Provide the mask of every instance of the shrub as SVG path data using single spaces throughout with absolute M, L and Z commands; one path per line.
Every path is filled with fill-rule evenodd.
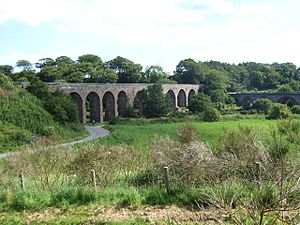
M 184 144 L 188 144 L 194 142 L 195 140 L 195 134 L 196 128 L 191 125 L 184 125 L 180 127 L 179 126 L 178 132 L 178 136 L 180 143 Z
M 300 105 L 294 105 L 291 109 L 292 113 L 295 114 L 300 114 Z
M 13 84 L 10 78 L 5 75 L 4 74 L 0 72 L 0 88 L 8 89 L 9 90 L 13 90 L 14 88 Z
M 200 113 L 204 112 L 206 108 L 213 108 L 213 104 L 210 97 L 208 95 L 202 94 L 194 94 L 188 106 L 188 109 L 193 113 Z
M 200 183 L 204 181 L 209 181 L 215 179 L 217 173 L 221 171 L 219 167 L 221 164 L 211 151 L 207 148 L 205 144 L 201 142 L 195 142 L 188 144 L 180 144 L 174 141 L 167 137 L 162 138 L 155 138 L 151 141 L 150 148 L 149 156 L 150 164 L 152 169 L 157 171 L 158 174 L 163 174 L 162 170 L 166 166 L 170 167 L 170 170 L 175 180 L 173 181 L 178 185 L 189 185 L 196 184 Z
M 264 146 L 258 137 L 257 132 L 252 128 L 242 127 L 237 130 L 226 130 L 220 138 L 218 146 L 220 156 L 223 160 L 226 165 L 227 169 L 227 175 L 230 176 L 246 179 L 253 181 L 253 180 L 257 180 L 257 162 L 261 165 L 266 168 L 269 164 L 270 158 Z
M 260 98 L 256 100 L 253 103 L 252 108 L 257 110 L 257 112 L 267 114 L 270 110 L 273 104 L 273 103 L 270 99 L 264 98 Z
M 121 176 L 128 175 L 133 171 L 139 168 L 141 160 L 140 157 L 142 157 L 140 152 L 136 151 L 133 147 L 125 146 L 115 146 L 93 145 L 85 145 L 78 151 L 73 160 L 69 160 L 69 172 L 72 174 L 76 174 L 78 178 L 77 181 L 80 185 L 89 185 L 91 181 L 90 176 L 90 170 L 93 169 L 96 171 L 96 175 L 99 185 L 103 187 L 104 186 L 115 184 Z
M 217 121 L 219 120 L 221 115 L 220 116 L 220 112 L 216 109 L 212 107 L 208 107 L 206 108 L 205 109 L 203 115 L 203 120 L 206 121 L 210 122 Z
M 270 119 L 283 119 L 287 118 L 291 116 L 291 112 L 287 105 L 279 103 L 277 103 L 273 105 L 267 118 Z

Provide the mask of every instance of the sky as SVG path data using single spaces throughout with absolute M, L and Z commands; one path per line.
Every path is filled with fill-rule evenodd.
M 291 62 L 300 67 L 300 0 L 294 0 L 25 0 L 0 0 L 0 65 L 8 64 L 14 66 L 17 60 L 24 59 L 34 63 L 45 57 L 55 58 L 61 56 L 68 56 L 75 60 L 82 54 L 95 54 L 101 57 L 103 61 L 111 60 L 118 56 L 127 58 L 144 66 L 159 65 L 163 67 L 165 71 L 172 73 L 180 61 L 189 57 L 197 61 L 206 61 L 213 60 L 230 63 L 239 63 L 251 61 L 265 63 L 280 62 L 278 63 Z

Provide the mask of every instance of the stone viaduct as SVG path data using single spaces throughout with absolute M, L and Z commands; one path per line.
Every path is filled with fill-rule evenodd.
M 122 83 L 110 84 L 88 83 L 66 83 L 62 84 L 52 83 L 48 83 L 50 90 L 60 90 L 71 95 L 71 96 L 77 103 L 79 111 L 80 121 L 84 124 L 88 119 L 91 123 L 93 121 L 101 123 L 101 122 L 109 120 L 116 116 L 121 116 L 125 114 L 127 106 L 137 106 L 140 114 L 142 114 L 143 108 L 142 90 L 152 84 L 136 83 Z M 163 92 L 170 98 L 170 106 L 174 111 L 180 108 L 185 107 L 189 104 L 191 97 L 195 94 L 203 91 L 203 85 L 181 84 L 162 84 Z
M 272 102 L 277 103 L 281 103 L 286 104 L 290 106 L 297 104 L 300 104 L 300 93 L 295 93 L 297 92 L 291 93 L 266 93 L 239 93 L 235 92 L 233 93 L 229 93 L 230 95 L 236 99 L 238 104 L 242 104 L 248 101 L 249 102 L 251 102 L 259 98 L 267 98 L 271 100 Z

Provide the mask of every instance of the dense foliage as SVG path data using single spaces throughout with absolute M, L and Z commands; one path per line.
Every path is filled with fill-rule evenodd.
M 155 85 L 148 86 L 146 90 L 145 89 L 144 102 L 145 109 L 144 111 L 144 115 L 149 118 L 154 117 L 160 117 L 164 116 L 170 111 L 169 102 L 166 96 L 164 95 L 162 87 L 160 84 L 153 84 Z
M 78 109 L 75 103 L 71 98 L 70 96 L 60 91 L 56 91 L 52 93 L 49 90 L 48 86 L 44 83 L 38 79 L 37 80 L 36 78 L 32 80 L 30 84 L 27 88 L 28 92 L 34 95 L 42 101 L 45 109 L 53 116 L 53 118 L 61 124 L 74 123 L 78 123 L 79 121 Z
M 82 131 L 79 126 L 77 111 L 75 104 L 70 97 L 60 92 L 50 93 L 47 86 L 42 82 L 38 80 L 33 81 L 29 86 L 28 89 L 32 94 L 25 90 L 16 88 L 13 85 L 10 79 L 2 73 L 0 73 L 0 151 L 7 151 L 13 148 L 29 142 L 32 140 L 32 135 L 47 135 L 51 134 L 55 135 L 59 138 L 70 138 L 69 135 L 74 137 L 75 136 L 82 135 Z M 64 127 L 60 126 L 57 122 L 64 125 Z
M 72 82 L 123 83 L 135 83 L 139 82 L 162 83 L 169 83 L 176 82 L 186 84 L 197 84 L 201 83 L 206 84 L 205 93 L 211 95 L 213 91 L 217 90 L 238 91 L 249 91 L 266 90 L 270 89 L 282 92 L 295 91 L 300 91 L 300 69 L 291 62 L 267 64 L 252 62 L 247 62 L 236 64 L 232 64 L 215 61 L 197 61 L 189 58 L 180 61 L 176 67 L 174 74 L 169 74 L 165 72 L 161 66 L 154 65 L 146 67 L 144 71 L 142 65 L 120 56 L 104 63 L 99 56 L 92 54 L 85 54 L 74 60 L 67 56 L 60 56 L 55 59 L 49 58 L 44 58 L 33 64 L 26 60 L 19 60 L 15 65 L 21 71 L 14 73 L 12 65 L 0 65 L 0 72 L 10 77 L 14 81 L 29 81 L 38 76 L 43 81 L 48 82 L 59 81 Z

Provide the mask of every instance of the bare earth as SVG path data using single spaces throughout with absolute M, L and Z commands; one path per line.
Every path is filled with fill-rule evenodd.
M 116 222 L 129 221 L 133 221 L 138 218 L 148 222 L 150 224 L 157 224 L 155 223 L 163 224 L 167 221 L 171 221 L 176 224 L 188 223 L 191 224 L 223 224 L 226 219 L 228 219 L 228 214 L 224 211 L 214 208 L 199 210 L 190 210 L 173 205 L 171 206 L 152 206 L 136 209 L 128 207 L 123 208 L 113 207 L 108 207 L 93 205 L 94 206 L 83 207 L 72 209 L 57 209 L 55 208 L 47 209 L 41 212 L 37 212 L 30 214 L 26 217 L 26 224 L 29 224 L 33 222 L 42 222 L 46 223 L 51 220 L 63 220 L 64 218 L 73 217 L 82 218 L 82 224 L 93 224 L 101 222 L 107 222 L 112 221 Z

